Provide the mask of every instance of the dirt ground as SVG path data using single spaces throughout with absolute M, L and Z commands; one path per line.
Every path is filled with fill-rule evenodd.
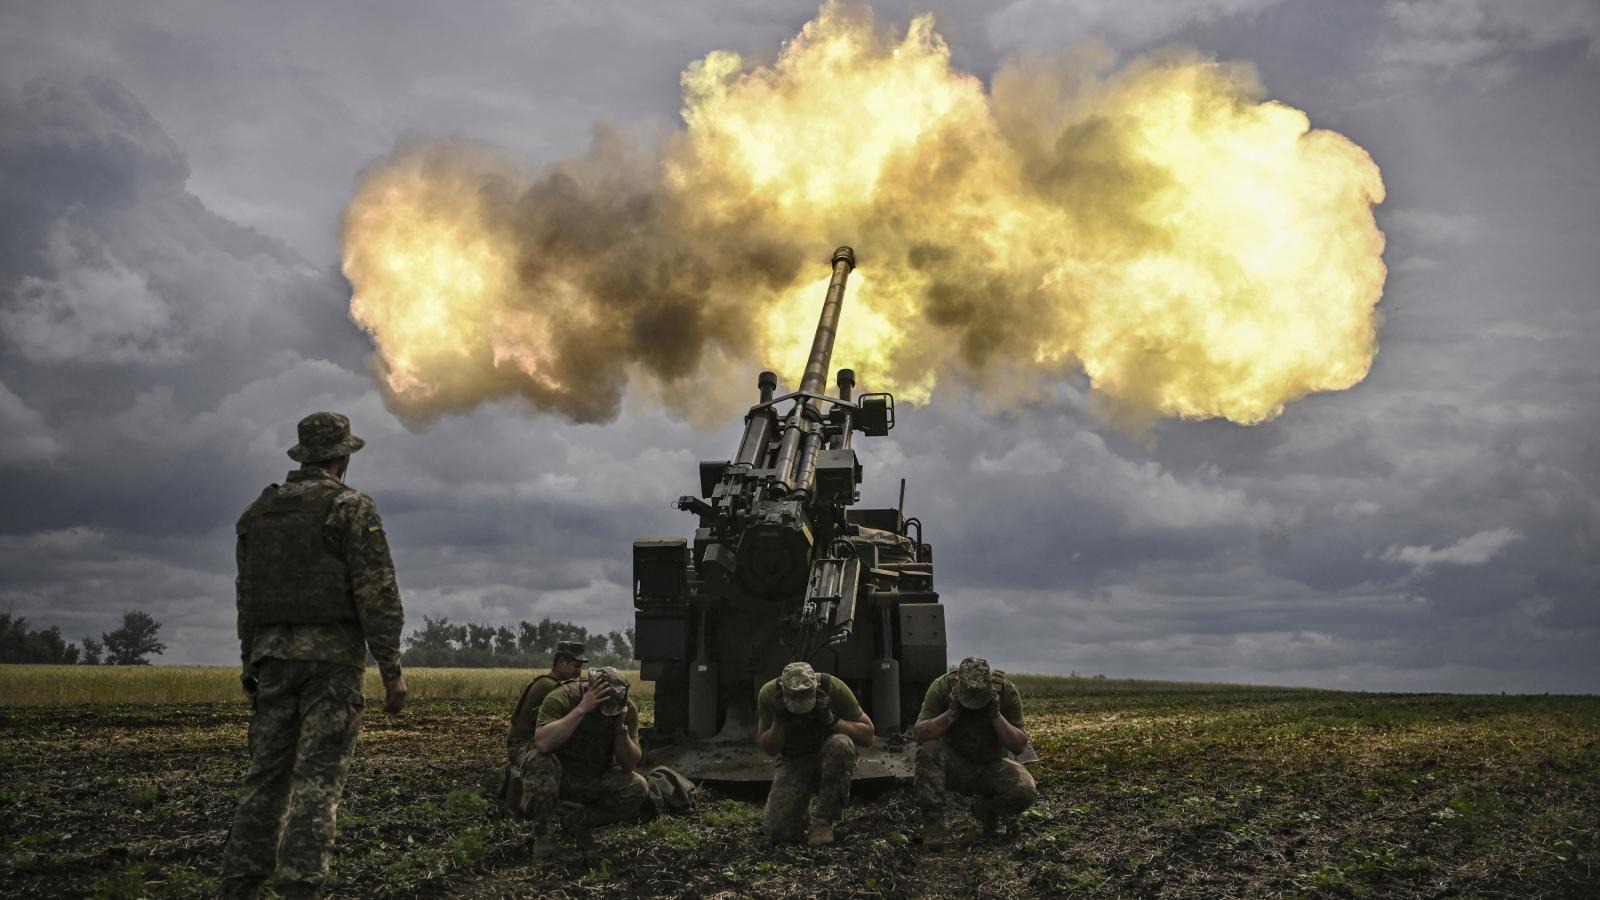
M 769 847 L 760 839 L 758 799 L 707 791 L 693 814 L 601 830 L 603 862 L 590 868 L 571 855 L 545 866 L 532 863 L 527 825 L 492 815 L 480 785 L 501 754 L 510 701 L 424 701 L 396 720 L 370 709 L 343 804 L 331 896 L 988 897 L 1072 896 L 1275 897 L 1600 897 L 1600 697 L 1388 695 L 1022 678 L 1026 715 L 1037 751 L 1040 799 L 998 843 L 983 843 L 964 809 L 949 818 L 961 841 L 944 855 L 929 856 L 917 846 L 918 821 L 906 786 L 863 792 L 852 801 L 832 848 Z M 216 869 L 244 769 L 247 710 L 242 703 L 0 708 L 0 896 L 200 897 L 216 891 Z

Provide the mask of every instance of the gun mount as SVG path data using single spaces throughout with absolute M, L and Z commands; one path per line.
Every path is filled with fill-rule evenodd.
M 933 555 L 918 519 L 904 517 L 904 480 L 898 508 L 854 509 L 863 472 L 852 445 L 852 435 L 884 436 L 895 426 L 894 399 L 888 392 L 856 395 L 854 371 L 838 370 L 836 397 L 824 392 L 847 281 L 856 263 L 851 247 L 839 247 L 832 256 L 832 275 L 799 389 L 776 398 L 777 376 L 768 370 L 758 377 L 759 402 L 748 411 L 735 457 L 699 463 L 699 495 L 681 496 L 674 505 L 698 516 L 694 538 L 648 538 L 634 542 L 635 642 L 643 679 L 655 683 L 655 726 L 647 737 L 652 761 L 664 761 L 693 777 L 737 781 L 768 781 L 772 768 L 754 742 L 756 689 L 789 662 L 801 660 L 848 682 L 875 723 L 880 739 L 858 760 L 857 777 L 910 777 L 909 743 L 902 734 L 915 718 L 925 687 L 947 667 L 943 609 L 933 585 Z

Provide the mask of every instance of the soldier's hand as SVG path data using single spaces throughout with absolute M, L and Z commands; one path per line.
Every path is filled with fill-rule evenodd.
M 403 674 L 392 680 L 385 681 L 384 685 L 386 694 L 385 705 L 386 712 L 392 715 L 400 713 L 404 706 L 408 695 L 405 680 Z
M 953 723 L 959 720 L 963 712 L 962 706 L 956 693 L 953 689 L 949 696 L 947 713 L 951 722 Z
M 817 723 L 825 731 L 829 731 L 839 719 L 838 715 L 832 710 L 830 702 L 818 702 L 813 714 Z
M 610 684 L 601 680 L 592 680 L 585 690 L 576 708 L 585 714 L 592 712 L 614 693 Z
M 1004 682 L 1000 673 L 996 672 L 991 672 L 991 695 L 996 701 L 1000 698 Z

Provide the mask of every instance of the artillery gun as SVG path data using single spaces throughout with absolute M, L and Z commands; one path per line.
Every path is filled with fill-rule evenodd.
M 899 507 L 854 509 L 863 472 L 852 445 L 852 435 L 884 436 L 895 426 L 894 397 L 886 392 L 856 394 L 853 370 L 837 371 L 837 396 L 827 396 L 825 384 L 847 282 L 856 262 L 851 247 L 839 247 L 832 256 L 832 275 L 799 389 L 776 398 L 777 376 L 766 370 L 757 378 L 760 401 L 749 409 L 735 458 L 699 463 L 700 495 L 680 497 L 674 505 L 699 517 L 693 538 L 643 538 L 634 543 L 635 646 L 643 680 L 655 682 L 655 725 L 645 736 L 651 762 L 669 764 L 692 777 L 726 781 L 769 781 L 772 765 L 755 743 L 755 691 L 790 661 L 803 661 L 848 683 L 875 724 L 879 738 L 857 761 L 857 778 L 910 777 L 910 745 L 905 730 L 915 718 L 926 686 L 947 668 L 943 609 L 933 585 L 933 554 L 918 519 L 904 517 L 905 481 L 901 481 Z

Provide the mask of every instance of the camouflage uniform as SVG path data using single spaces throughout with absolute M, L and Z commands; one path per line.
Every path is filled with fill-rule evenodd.
M 510 808 L 520 814 L 522 810 L 522 767 L 537 756 L 534 740 L 539 711 L 545 698 L 562 683 L 552 672 L 540 675 L 525 687 L 513 712 L 507 738 L 508 765 L 498 789 L 503 792 L 502 798 Z M 567 657 L 581 666 L 589 661 L 583 656 L 584 646 L 580 641 L 560 641 L 554 654 L 555 662 Z
M 583 809 L 586 826 L 605 825 L 637 816 L 648 797 L 648 784 L 641 774 L 615 765 L 614 746 L 620 715 L 630 738 L 638 740 L 638 707 L 629 699 L 612 713 L 604 705 L 585 716 L 569 739 L 551 754 L 539 753 L 529 746 L 519 761 L 522 772 L 522 813 L 540 826 L 546 826 L 554 813 L 558 802 L 572 802 Z M 564 718 L 579 702 L 587 685 L 583 680 L 571 680 L 546 695 L 538 711 L 537 728 L 542 728 Z M 590 679 L 616 672 L 609 669 L 595 669 Z
M 373 501 L 326 471 L 304 469 L 290 472 L 284 484 L 269 486 L 239 520 L 236 556 L 240 574 L 237 582 L 238 630 L 246 679 L 257 682 L 249 740 L 252 764 L 244 783 L 222 865 L 223 896 L 252 896 L 276 868 L 288 893 L 316 893 L 327 874 L 335 832 L 336 810 L 364 710 L 363 675 L 369 650 L 386 682 L 400 677 L 399 645 L 404 616 L 384 529 Z M 316 413 L 300 422 L 300 442 L 289 455 L 300 462 L 326 461 L 359 450 L 363 442 L 349 433 L 348 419 L 331 413 Z
M 942 831 L 947 793 L 952 792 L 977 797 L 982 810 L 993 816 L 1014 816 L 1033 804 L 1038 792 L 1033 778 L 1026 768 L 1008 757 L 995 732 L 986 703 L 998 704 L 998 713 L 1019 730 L 1024 725 L 1020 693 L 999 671 L 989 673 L 987 663 L 974 656 L 930 684 L 918 720 L 931 720 L 954 708 L 958 717 L 942 739 L 920 743 L 916 753 L 913 794 L 926 822 Z M 962 678 L 968 674 L 975 676 L 963 691 Z M 969 663 L 982 662 L 981 672 Z
M 808 819 L 832 824 L 838 820 L 847 801 L 857 757 L 856 745 L 848 735 L 829 733 L 833 720 L 857 721 L 864 715 L 857 699 L 843 680 L 812 673 L 810 666 L 802 663 L 787 665 L 783 675 L 763 685 L 757 694 L 758 733 L 765 733 L 776 720 L 785 726 L 785 742 L 779 756 L 764 810 L 764 830 L 772 843 L 800 841 L 806 837 Z M 808 816 L 812 795 L 816 796 L 815 812 Z M 789 699 L 804 694 L 804 700 Z

